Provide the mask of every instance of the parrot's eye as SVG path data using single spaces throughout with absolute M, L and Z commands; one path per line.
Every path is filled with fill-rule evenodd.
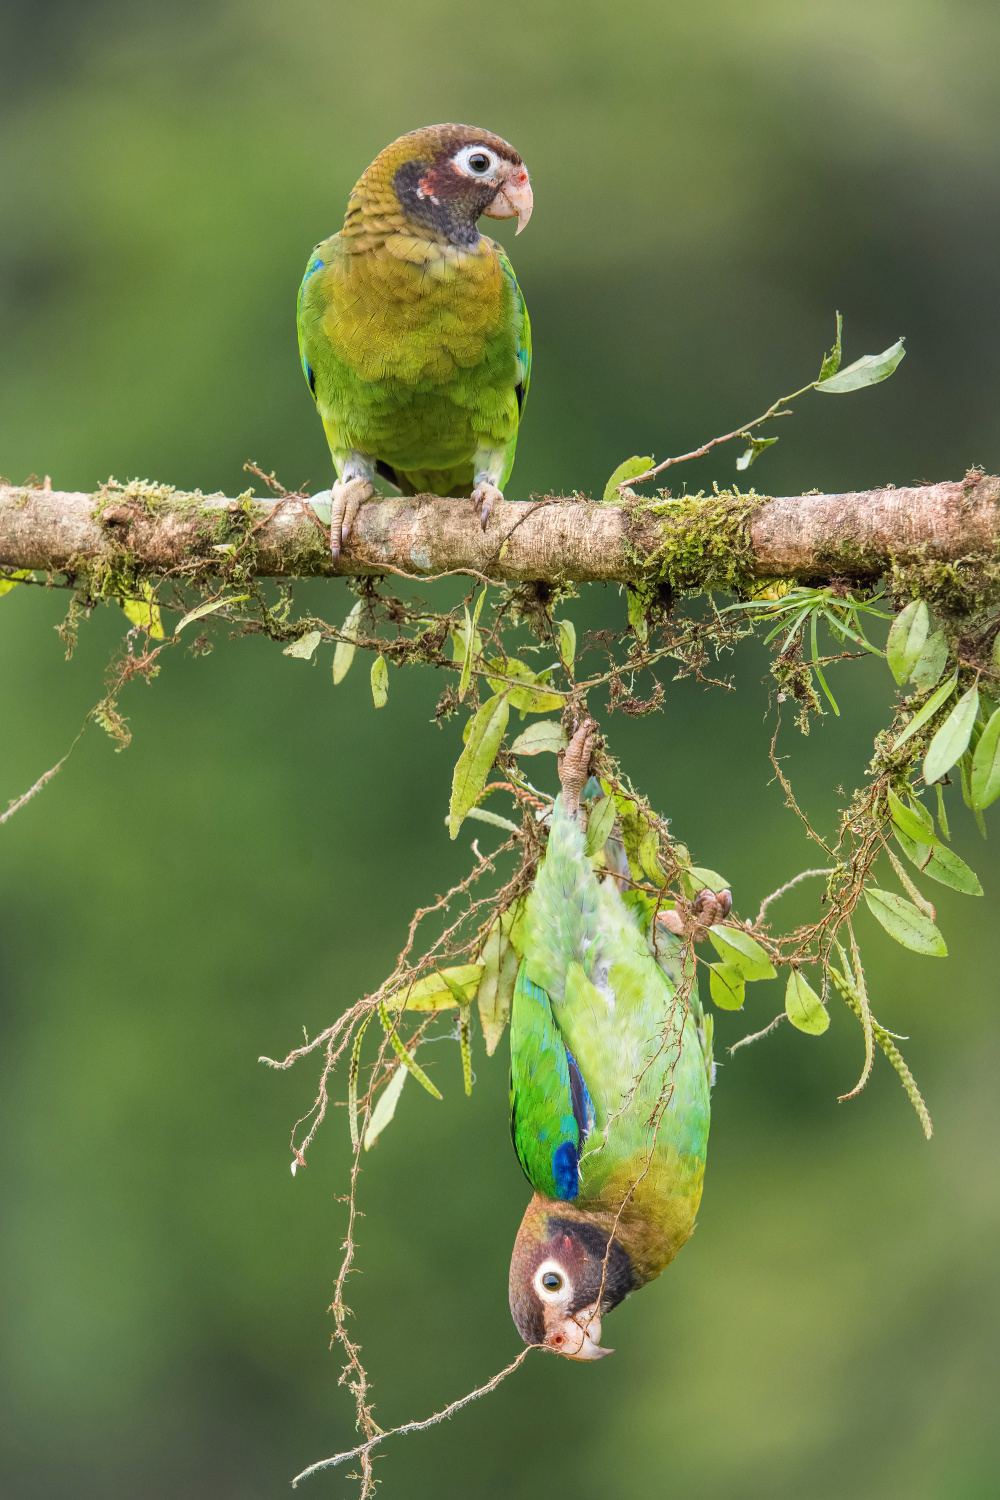
M 543 1286 L 548 1290 L 558 1290 L 562 1285 L 562 1279 L 556 1272 L 547 1272 L 541 1278 Z
M 498 171 L 499 162 L 494 152 L 486 148 L 467 146 L 458 151 L 453 159 L 453 165 L 462 175 L 480 179 L 489 177 Z

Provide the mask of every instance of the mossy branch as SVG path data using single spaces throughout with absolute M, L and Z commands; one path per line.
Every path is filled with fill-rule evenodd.
M 330 558 L 328 533 L 305 496 L 258 499 L 189 493 L 149 482 L 109 483 L 94 493 L 0 485 L 0 566 L 78 575 L 127 568 L 135 575 L 183 577 L 215 570 L 225 576 L 227 555 L 253 535 L 253 576 L 281 578 L 399 573 L 419 579 L 460 570 L 503 581 L 666 583 L 678 589 L 748 590 L 760 578 L 872 581 L 892 567 L 960 567 L 975 594 L 990 593 L 1000 569 L 1000 480 L 973 469 L 964 479 L 921 486 L 779 497 L 721 491 L 706 495 L 645 499 L 626 490 L 619 505 L 558 496 L 497 504 L 484 533 L 470 502 L 430 496 L 379 499 L 364 506 L 337 565 Z

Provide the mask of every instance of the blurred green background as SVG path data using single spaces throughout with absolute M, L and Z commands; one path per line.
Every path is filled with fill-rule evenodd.
M 330 460 L 295 357 L 294 294 L 310 246 L 338 226 L 350 185 L 381 147 L 402 131 L 447 118 L 487 125 L 516 144 L 532 172 L 537 211 L 512 251 L 536 334 L 532 400 L 509 495 L 598 488 L 623 456 L 683 451 L 811 378 L 842 308 L 848 360 L 908 335 L 909 356 L 891 383 L 842 401 L 805 401 L 753 476 L 773 493 L 958 477 L 971 462 L 998 468 L 998 14 L 993 0 L 529 0 L 498 7 L 410 0 L 159 3 L 4 0 L 0 16 L 0 471 L 88 489 L 112 473 L 239 492 L 250 457 L 294 484 L 328 485 Z M 257 1064 L 318 1030 L 390 969 L 411 911 L 465 868 L 467 839 L 449 845 L 442 821 L 461 724 L 433 729 L 434 674 L 393 673 L 388 708 L 374 713 L 364 663 L 334 692 L 328 650 L 312 668 L 259 640 L 222 640 L 207 659 L 170 655 L 159 681 L 126 690 L 135 743 L 121 756 L 95 727 L 51 786 L 0 832 L 0 987 L 3 1035 L 1 1491 L 18 1500 L 256 1500 L 281 1494 L 300 1467 L 356 1440 L 325 1313 L 342 1240 L 346 1121 L 336 1110 L 293 1181 L 286 1140 L 315 1093 L 313 1062 L 276 1074 Z M 884 1059 L 861 1099 L 838 1106 L 862 1065 L 860 1030 L 840 1007 L 823 1041 L 780 1031 L 721 1067 L 706 1192 L 697 1237 L 666 1276 L 611 1319 L 612 1363 L 586 1367 L 535 1357 L 495 1394 L 429 1434 L 389 1443 L 378 1467 L 387 1495 L 405 1497 L 685 1496 L 685 1500 L 827 1497 L 974 1500 L 1000 1492 L 998 1440 L 997 935 L 1000 859 L 958 804 L 954 838 L 987 887 L 981 902 L 933 889 L 952 957 L 925 961 L 894 947 L 863 917 L 875 1011 L 904 1043 L 937 1125 L 929 1145 Z M 474 1099 L 464 1099 L 456 1050 L 438 1051 L 439 1105 L 414 1088 L 363 1169 L 360 1266 L 349 1288 L 383 1426 L 426 1414 L 507 1363 L 519 1346 L 506 1306 L 506 1261 L 527 1193 L 507 1139 L 504 1050 L 488 1062 L 478 1045 Z M 736 695 L 673 684 L 661 716 L 605 725 L 626 767 L 701 860 L 730 876 L 742 912 L 814 857 L 769 778 L 763 654 L 747 645 L 735 657 Z M 55 634 L 66 596 L 15 592 L 0 602 L 4 711 L 0 797 L 15 797 L 63 752 L 93 701 L 124 618 L 111 606 L 89 623 L 70 665 Z M 888 672 L 874 660 L 834 673 L 845 715 L 785 744 L 802 798 L 829 829 L 838 785 L 857 786 L 891 694 Z M 770 1019 L 782 1002 L 775 983 L 716 1024 L 725 1044 Z M 590 589 L 569 611 L 582 627 L 622 616 L 617 591 Z M 330 619 L 347 612 L 340 583 L 299 591 Z M 690 485 L 734 478 L 729 451 L 685 475 Z M 353 1494 L 342 1470 L 309 1481 L 309 1494 Z M 780 913 L 791 922 L 815 911 L 815 886 Z

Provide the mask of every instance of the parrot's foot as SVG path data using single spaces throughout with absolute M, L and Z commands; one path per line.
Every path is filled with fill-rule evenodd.
M 342 545 L 349 537 L 360 506 L 373 497 L 375 490 L 370 480 L 363 477 L 356 477 L 344 482 L 338 480 L 333 486 L 331 492 L 331 554 L 335 561 L 339 559 Z
M 732 908 L 731 891 L 725 890 L 718 894 L 705 887 L 696 896 L 690 904 L 680 903 L 677 909 L 665 909 L 658 914 L 658 921 L 669 931 L 677 936 L 691 937 L 696 941 L 703 941 L 709 928 L 729 915 Z
M 473 503 L 479 510 L 481 528 L 485 531 L 490 513 L 495 502 L 503 500 L 503 494 L 497 487 L 488 481 L 480 481 L 472 491 L 471 498 Z
M 574 815 L 578 812 L 581 793 L 588 779 L 592 736 L 598 727 L 593 719 L 586 718 L 578 727 L 566 750 L 559 754 L 559 775 L 562 787 L 563 807 L 567 813 Z

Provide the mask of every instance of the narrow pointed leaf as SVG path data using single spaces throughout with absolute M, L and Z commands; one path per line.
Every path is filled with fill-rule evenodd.
M 186 626 L 193 622 L 230 605 L 245 602 L 250 598 L 245 594 L 225 597 L 200 606 L 189 612 L 184 616 L 175 628 L 175 634 L 179 634 Z
M 355 645 L 364 601 L 358 600 L 347 616 L 342 627 L 342 634 L 349 639 L 338 641 L 335 649 L 333 663 L 333 681 L 336 686 L 344 679 L 351 665 L 355 652 Z
M 903 803 L 891 789 L 888 794 L 889 815 L 895 829 L 903 832 L 912 840 L 934 846 L 939 842 L 933 832 L 933 827 L 927 814 L 927 822 L 915 811 Z M 925 814 L 927 809 L 921 809 Z
M 929 624 L 929 613 L 927 605 L 922 599 L 916 599 L 904 608 L 894 620 L 889 632 L 886 647 L 886 658 L 897 684 L 901 685 L 906 682 L 919 661 L 927 639 Z
M 947 700 L 956 687 L 958 678 L 957 668 L 937 690 L 907 725 L 895 741 L 892 747 L 893 751 L 897 750 L 906 742 L 934 716 Z
M 825 1006 L 799 970 L 791 969 L 786 987 L 785 1002 L 785 1012 L 792 1025 L 802 1032 L 812 1035 L 821 1035 L 828 1029 L 830 1018 Z
M 950 832 L 944 800 L 943 789 L 941 783 L 936 783 L 937 803 L 937 811 L 938 823 L 941 829 L 941 833 L 946 840 L 950 840 Z
M 453 777 L 449 825 L 451 838 L 456 839 L 463 820 L 482 792 L 505 733 L 509 716 L 509 704 L 506 694 L 500 694 L 483 703 L 471 722 L 469 737 L 456 765 Z
M 441 1100 L 442 1096 L 440 1092 L 405 1047 L 387 1013 L 384 1002 L 379 1002 L 380 1019 L 394 1049 L 401 1062 L 415 1077 L 432 1097 Z
M 955 765 L 967 749 L 979 709 L 978 687 L 974 684 L 959 700 L 932 739 L 924 760 L 923 773 L 928 786 L 937 781 Z
M 558 652 L 563 665 L 567 671 L 571 670 L 575 659 L 577 643 L 576 629 L 574 623 L 569 619 L 556 622 L 557 626 L 557 640 Z
M 742 929 L 716 924 L 708 929 L 709 939 L 722 960 L 731 965 L 749 982 L 777 977 L 776 971 L 765 951 L 751 936 Z
M 384 657 L 380 653 L 371 669 L 371 687 L 374 705 L 377 709 L 386 705 L 388 695 L 388 668 Z
M 614 501 L 618 498 L 617 493 L 618 486 L 644 473 L 654 465 L 653 457 L 641 457 L 635 456 L 625 461 L 616 468 L 606 484 L 602 498 L 602 503 L 609 503 Z
M 948 648 L 945 636 L 942 631 L 936 631 L 927 638 L 919 657 L 910 674 L 910 679 L 919 693 L 928 691 L 939 681 L 947 663 Z
M 990 718 L 981 735 L 973 757 L 970 778 L 970 794 L 974 807 L 981 810 L 993 803 L 1000 794 L 1000 709 L 996 709 Z
M 846 393 L 875 384 L 891 376 L 905 355 L 904 342 L 902 338 L 880 354 L 863 356 L 837 373 L 816 383 L 815 389 L 829 393 Z
M 375 1143 L 379 1135 L 393 1119 L 408 1072 L 407 1067 L 400 1061 L 379 1096 L 372 1111 L 364 1136 L 364 1148 L 367 1152 Z
M 713 1002 L 722 1009 L 737 1010 L 743 1006 L 745 995 L 745 981 L 739 970 L 733 965 L 723 962 L 709 964 L 710 978 L 710 992 Z
M 598 801 L 589 815 L 585 846 L 587 856 L 596 855 L 604 846 L 611 832 L 616 816 L 616 806 L 613 798 L 607 795 Z
M 893 892 L 869 887 L 864 892 L 868 908 L 890 936 L 901 945 L 915 952 L 928 956 L 947 956 L 947 947 L 939 929 L 910 902 Z

